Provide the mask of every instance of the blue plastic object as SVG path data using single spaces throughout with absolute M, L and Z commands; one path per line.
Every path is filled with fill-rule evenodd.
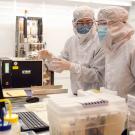
M 0 111 L 0 131 L 6 131 L 11 129 L 11 124 L 7 123 L 9 122 L 4 122 L 4 108 L 1 108 Z
M 6 131 L 11 129 L 11 124 L 8 124 L 10 123 L 0 121 L 0 131 Z

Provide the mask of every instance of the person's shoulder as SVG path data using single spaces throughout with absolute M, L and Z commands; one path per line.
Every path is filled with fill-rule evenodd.
M 67 40 L 67 41 L 71 41 L 76 39 L 76 35 L 74 35 L 70 36 Z
M 73 44 L 75 42 L 76 38 L 76 36 L 74 35 L 70 36 L 66 41 L 66 45 Z
M 131 38 L 127 44 L 127 46 L 131 49 L 135 49 L 135 33 Z
M 133 35 L 129 41 L 128 41 L 126 46 L 128 46 L 125 48 L 128 48 L 128 52 L 132 54 L 135 54 L 135 35 Z
M 99 40 L 98 33 L 95 33 L 95 35 L 93 39 L 94 44 L 95 48 L 99 49 L 103 49 L 103 48 Z

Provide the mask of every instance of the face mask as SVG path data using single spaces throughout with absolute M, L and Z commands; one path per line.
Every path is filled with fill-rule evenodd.
M 92 26 L 88 24 L 78 24 L 76 29 L 78 30 L 76 31 L 80 34 L 87 34 L 90 30 Z
M 99 26 L 98 28 L 98 32 L 99 40 L 102 41 L 103 41 L 103 40 L 106 36 L 108 32 L 108 30 L 107 26 Z

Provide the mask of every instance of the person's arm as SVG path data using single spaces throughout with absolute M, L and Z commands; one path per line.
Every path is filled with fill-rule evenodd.
M 63 49 L 58 57 L 66 60 L 69 61 L 69 55 L 70 49 L 70 45 L 72 38 L 69 38 L 66 42 L 64 48 Z
M 49 58 L 47 62 L 46 60 L 46 64 L 50 71 L 51 70 L 56 72 L 60 72 L 58 73 L 62 72 L 62 71 L 67 69 L 68 67 L 69 69 L 70 63 L 68 60 L 69 60 L 69 51 L 70 39 L 68 39 L 65 45 L 63 50 L 62 51 L 59 56 L 55 56 L 52 54 L 50 58 Z M 49 54 L 51 54 L 50 52 Z M 58 64 L 59 63 L 61 64 Z
M 75 74 L 76 74 L 77 77 L 79 81 L 85 82 L 88 83 L 102 83 L 104 82 L 105 62 L 104 54 L 103 49 L 99 48 L 96 52 L 94 52 L 93 56 L 93 60 L 90 64 L 89 67 L 83 66 L 79 64 L 73 63 L 71 64 L 70 71 Z
M 131 71 L 134 78 L 135 78 L 135 49 L 133 49 L 131 56 L 131 62 L 130 60 L 131 67 Z
M 133 84 L 129 87 L 131 88 L 129 92 L 128 93 L 128 94 L 135 95 L 135 48 L 132 48 L 132 52 L 131 53 L 131 49 L 126 51 L 130 52 L 129 59 L 129 64 L 128 65 L 130 69 L 132 77 L 134 78 L 134 83 L 131 83 Z

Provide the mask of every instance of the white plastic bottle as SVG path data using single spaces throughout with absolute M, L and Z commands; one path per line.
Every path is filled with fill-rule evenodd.
M 11 120 L 9 115 L 8 114 L 5 118 L 5 121 L 7 121 L 11 123 L 11 127 L 10 134 L 6 134 L 9 135 L 20 135 L 21 130 L 19 120 L 18 115 L 14 114 L 12 114 L 12 118 Z

